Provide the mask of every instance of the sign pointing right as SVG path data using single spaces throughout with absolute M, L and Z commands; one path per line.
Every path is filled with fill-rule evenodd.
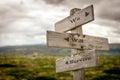
M 76 13 L 72 15 L 67 17 L 64 19 L 60 21 L 55 24 L 55 31 L 60 32 L 64 32 L 75 28 L 79 26 L 94 20 L 94 14 L 93 9 L 93 5 L 92 5 L 90 6 L 89 6 L 81 10 L 76 12 Z

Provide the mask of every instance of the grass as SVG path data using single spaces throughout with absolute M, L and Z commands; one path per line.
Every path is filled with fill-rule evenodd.
M 47 56 L 39 55 L 35 57 L 27 56 L 21 56 L 23 55 L 16 56 L 12 56 L 8 55 L 10 56 L 0 56 L 0 80 L 73 80 L 73 77 L 71 72 L 67 72 L 57 73 L 55 71 L 55 60 L 61 57 L 59 56 Z M 120 76 L 119 78 L 120 72 L 120 56 L 100 56 L 99 59 L 99 65 L 97 67 L 85 69 L 85 76 L 86 80 L 120 80 Z
M 120 80 L 120 76 L 119 78 L 120 72 L 119 74 L 120 70 L 120 56 L 100 56 L 99 59 L 99 65 L 97 67 L 86 69 L 86 77 L 87 79 L 85 80 Z

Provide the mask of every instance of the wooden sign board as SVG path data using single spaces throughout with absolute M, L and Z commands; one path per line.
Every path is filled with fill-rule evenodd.
M 55 31 L 60 32 L 64 32 L 77 27 L 84 24 L 89 22 L 93 20 L 94 20 L 94 14 L 93 9 L 93 5 L 89 6 L 88 7 L 76 12 L 74 15 L 69 16 L 64 19 L 60 21 L 55 24 Z
M 71 71 L 76 70 L 84 68 L 93 67 L 98 65 L 98 58 L 96 52 L 95 54 L 95 50 L 89 50 L 85 52 L 85 53 L 80 55 L 76 55 L 72 57 L 67 57 L 59 59 L 56 60 L 56 72 L 58 72 Z
M 108 50 L 109 49 L 108 40 L 109 39 L 98 37 L 86 35 L 84 35 L 69 33 L 62 33 L 50 31 L 47 31 L 47 46 L 50 47 L 55 47 L 64 48 L 79 49 L 84 49 L 82 48 L 86 49 L 90 49 L 103 50 Z

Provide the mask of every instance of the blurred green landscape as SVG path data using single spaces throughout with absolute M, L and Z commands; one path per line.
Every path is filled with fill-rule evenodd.
M 37 45 L 39 47 L 35 47 L 35 45 L 31 47 L 29 46 L 22 46 L 16 47 L 18 46 L 10 47 L 4 47 L 0 48 L 0 80 L 73 80 L 72 72 L 68 72 L 56 73 L 55 70 L 55 63 L 56 59 L 63 57 L 67 56 L 65 55 L 70 55 L 71 51 L 68 49 L 57 49 L 51 48 L 51 49 L 44 46 L 41 47 Z M 106 52 L 106 51 L 99 52 L 98 50 L 97 54 L 99 55 L 99 65 L 95 67 L 91 68 L 89 68 L 85 69 L 85 80 L 120 80 L 120 57 L 119 46 L 116 48 L 111 48 L 113 52 L 109 51 Z M 117 51 L 116 52 L 113 50 L 117 49 Z
M 14 46 L 10 46 L 0 47 L 0 54 L 7 55 L 5 54 L 16 55 L 30 55 L 36 53 L 45 55 L 56 56 L 64 56 L 72 54 L 71 53 L 71 49 L 63 48 L 51 48 L 50 46 L 50 48 L 43 44 L 44 45 L 40 44 L 42 45 L 28 45 Z M 107 55 L 120 55 L 120 44 L 116 43 L 112 44 L 109 44 L 110 48 L 110 50 L 108 51 L 97 51 L 98 54 Z
M 55 70 L 55 60 L 63 56 L 50 56 L 38 55 L 35 57 L 22 55 L 17 56 L 9 55 L 5 57 L 0 56 L 0 80 L 73 80 L 72 72 L 68 72 L 56 73 Z M 99 56 L 99 65 L 96 67 L 85 69 L 85 80 L 120 80 L 120 56 Z

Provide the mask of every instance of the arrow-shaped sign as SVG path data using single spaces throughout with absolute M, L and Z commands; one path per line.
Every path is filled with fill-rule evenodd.
M 69 33 L 62 33 L 50 31 L 47 31 L 47 45 L 50 47 L 56 47 L 65 48 L 80 49 L 84 48 L 85 49 L 93 49 L 93 48 L 97 50 L 108 50 L 109 48 L 108 43 L 108 39 L 99 37 L 92 36 L 86 35 L 75 34 Z
M 69 16 L 64 19 L 60 21 L 55 24 L 55 30 L 58 32 L 64 32 L 77 27 L 80 25 L 82 25 L 91 21 L 94 20 L 94 14 L 93 9 L 93 5 L 89 6 L 88 7 L 76 12 L 74 15 Z
M 94 50 L 87 50 L 89 51 L 85 51 L 84 53 L 81 53 L 81 55 L 77 55 L 70 57 L 68 56 L 64 58 L 57 59 L 56 62 L 56 72 L 61 72 L 68 71 L 77 70 L 83 68 L 93 67 L 98 65 L 98 59 L 97 55 Z

